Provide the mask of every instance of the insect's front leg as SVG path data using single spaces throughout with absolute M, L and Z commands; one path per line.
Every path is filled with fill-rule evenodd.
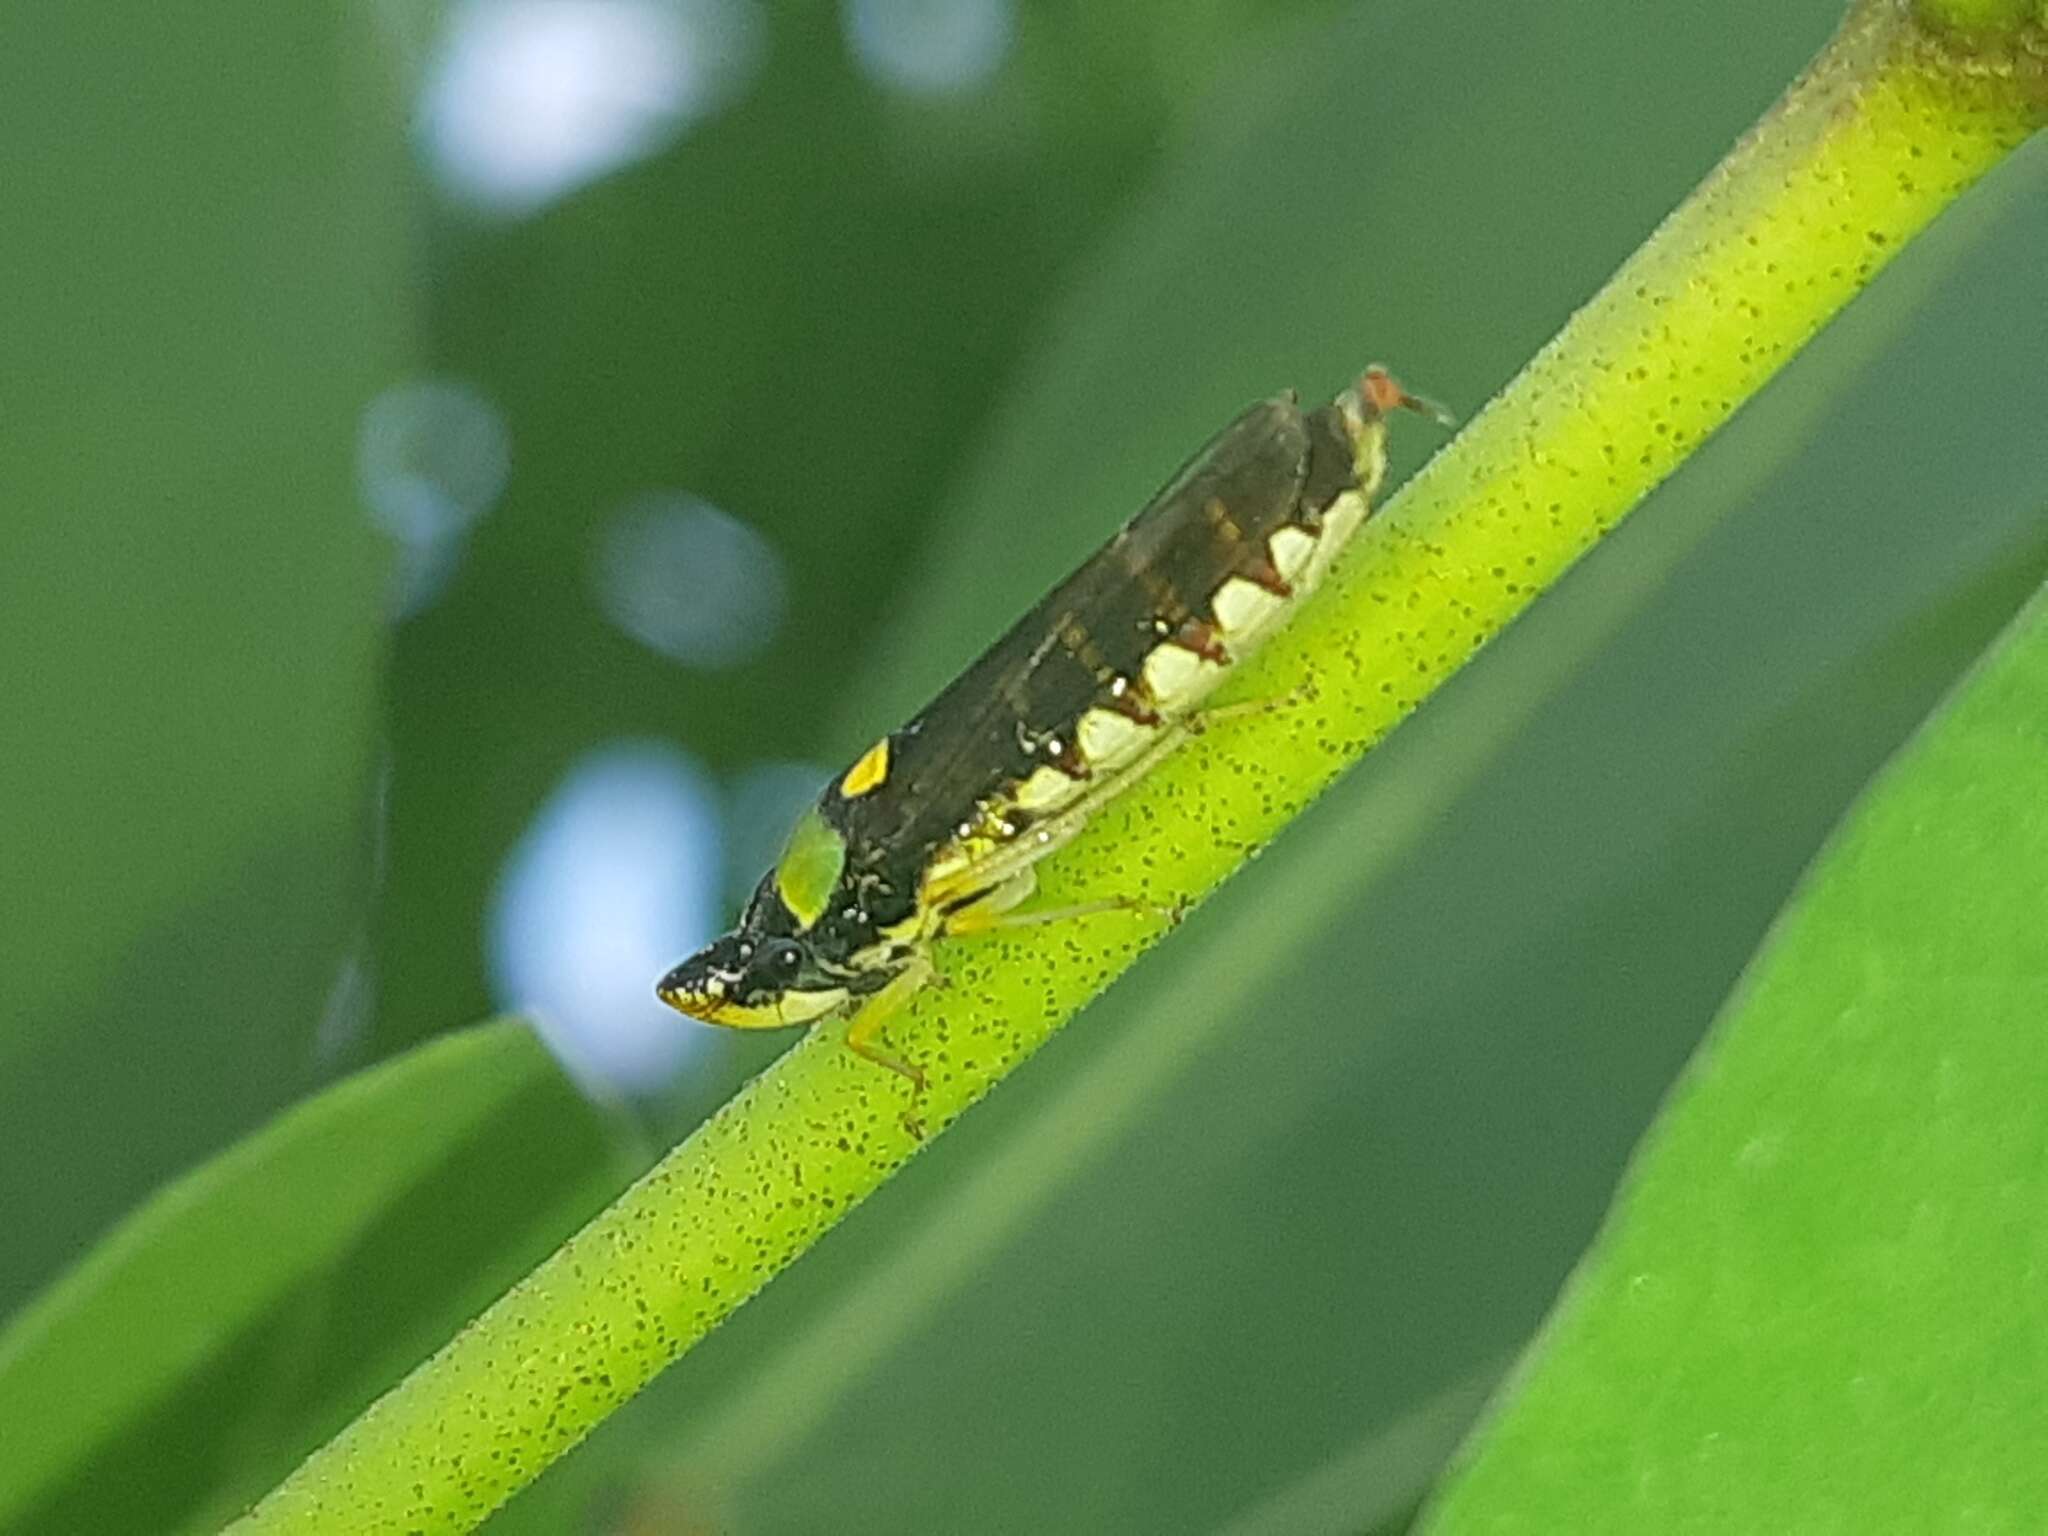
M 932 981 L 937 972 L 927 953 L 920 949 L 914 952 L 905 967 L 880 990 L 862 1004 L 846 1031 L 845 1047 L 866 1060 L 906 1079 L 912 1087 L 912 1106 L 903 1115 L 903 1123 L 913 1136 L 923 1140 L 925 1127 L 915 1111 L 927 1084 L 922 1068 L 884 1050 L 876 1039 L 892 1019 L 903 1012 L 912 996 Z

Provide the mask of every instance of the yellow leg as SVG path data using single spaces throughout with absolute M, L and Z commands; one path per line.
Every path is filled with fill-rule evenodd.
M 1136 898 L 1112 898 L 1028 911 L 1015 910 L 1036 891 L 1036 869 L 1028 866 L 1007 878 L 973 903 L 948 913 L 939 932 L 946 937 L 973 936 L 1009 929 L 1027 927 L 1114 912 L 1145 912 L 1171 917 L 1168 911 Z
M 935 973 L 930 959 L 921 953 L 914 956 L 909 965 L 863 1005 L 847 1029 L 844 1045 L 858 1056 L 906 1079 L 912 1087 L 912 1108 L 903 1114 L 904 1125 L 921 1140 L 925 1129 L 914 1110 L 927 1085 L 923 1069 L 882 1049 L 875 1039 L 886 1025 L 902 1012 L 911 997 L 932 980 Z
M 1198 708 L 1181 723 L 1182 728 L 1189 736 L 1200 736 L 1209 725 L 1290 708 L 1313 701 L 1317 695 L 1315 684 L 1309 679 L 1285 694 Z
M 1123 897 L 1104 899 L 1024 912 L 1008 911 L 989 912 L 977 907 L 965 909 L 948 919 L 942 931 L 946 937 L 981 935 L 1006 929 L 1028 927 L 1115 912 L 1147 913 L 1169 919 L 1175 915 L 1170 909 L 1136 898 Z

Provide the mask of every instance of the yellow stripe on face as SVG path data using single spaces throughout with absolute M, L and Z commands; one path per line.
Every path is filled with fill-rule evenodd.
M 813 992 L 789 991 L 759 1003 L 743 1004 L 716 992 L 695 995 L 665 994 L 663 999 L 680 1011 L 705 1023 L 736 1030 L 765 1030 L 785 1028 L 814 1021 L 849 1001 L 845 989 L 827 989 Z
M 843 798 L 850 800 L 857 798 L 886 782 L 890 766 L 890 740 L 885 736 L 876 742 L 845 774 L 840 784 L 840 792 Z

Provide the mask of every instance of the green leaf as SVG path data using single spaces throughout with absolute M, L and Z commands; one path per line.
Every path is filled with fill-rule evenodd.
M 406 365 L 411 301 L 393 118 L 382 115 L 371 29 L 355 9 L 232 1 L 198 25 L 122 25 L 70 8 L 0 23 L 0 133 L 9 145 L 9 234 L 0 267 L 0 327 L 11 363 L 0 371 L 0 676 L 6 679 L 5 749 L 0 749 L 0 1147 L 0 1311 L 12 1306 L 164 1176 L 214 1151 L 308 1088 L 314 1033 L 356 931 L 367 872 L 364 793 L 378 721 L 375 679 L 384 639 L 383 549 L 357 495 L 355 448 L 362 407 Z
M 2040 1433 L 2048 1397 L 2048 1226 L 2048 875 L 2048 595 L 2043 596 L 1878 782 L 1832 842 L 1640 1158 L 1603 1240 L 1576 1278 L 1532 1368 L 1437 1509 L 1434 1532 L 1554 1530 L 2031 1530 L 2048 1500 Z
M 440 1039 L 404 1057 L 340 1083 L 159 1192 L 0 1333 L 0 1531 L 165 1529 L 196 1500 L 201 1524 L 226 1514 L 344 1420 L 412 1358 L 595 1209 L 621 1178 L 600 1125 L 522 1022 L 506 1021 Z

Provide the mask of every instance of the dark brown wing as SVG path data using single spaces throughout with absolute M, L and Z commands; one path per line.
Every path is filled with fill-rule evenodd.
M 881 781 L 848 799 L 837 780 L 821 802 L 827 819 L 844 833 L 855 864 L 880 862 L 908 881 L 930 851 L 950 839 L 983 799 L 1030 773 L 1042 738 L 1070 730 L 1088 708 L 1105 700 L 1115 677 L 1135 678 L 1162 631 L 1205 616 L 1209 599 L 1227 577 L 1264 558 L 1267 536 L 1298 512 L 1311 449 L 1310 426 L 1291 397 L 1251 406 L 1201 450 L 1108 544 L 1082 564 L 889 740 L 887 771 Z

